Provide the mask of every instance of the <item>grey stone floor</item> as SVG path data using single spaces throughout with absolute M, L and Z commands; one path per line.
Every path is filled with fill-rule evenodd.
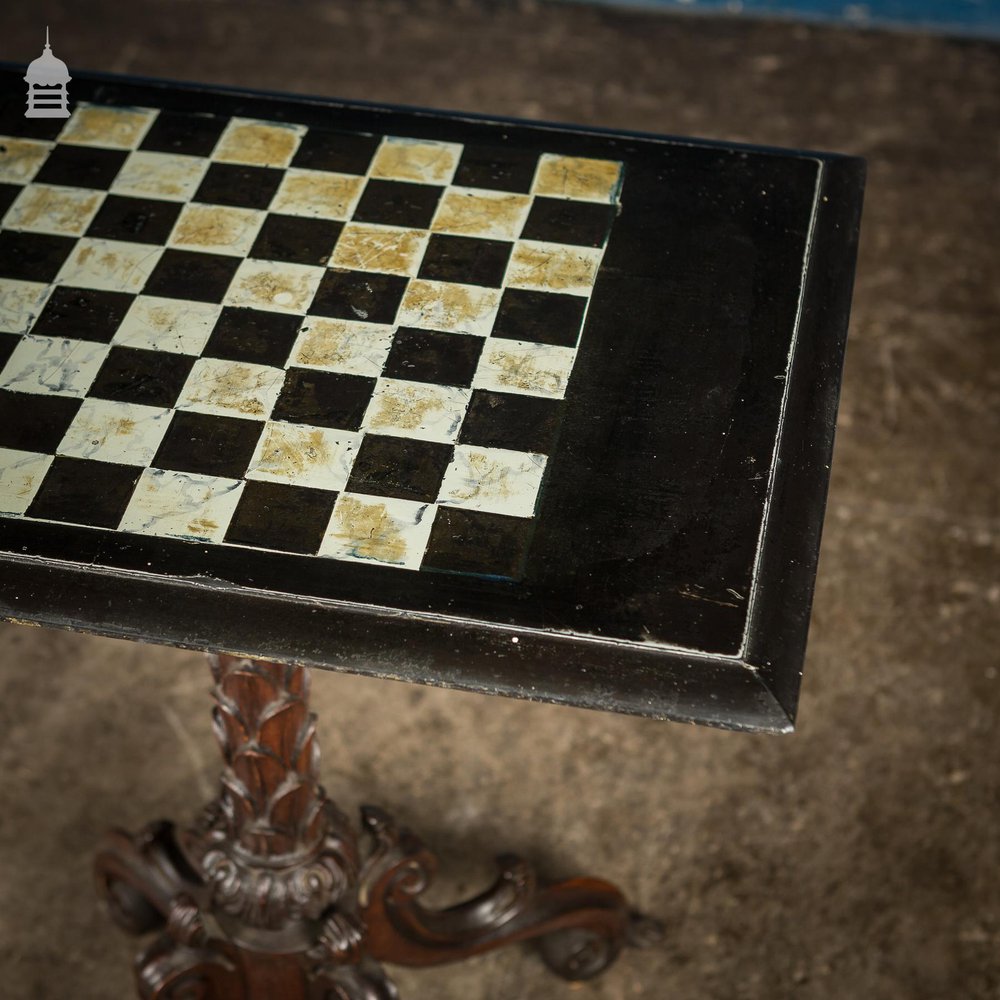
M 530 951 L 516 948 L 438 971 L 397 971 L 408 1000 L 539 1000 L 566 997 L 726 1000 L 983 1000 L 1000 998 L 1000 511 L 997 451 L 1000 440 L 1000 336 L 997 270 L 1000 48 L 940 39 L 768 24 L 669 18 L 560 5 L 460 3 L 237 2 L 53 3 L 44 12 L 33 3 L 7 2 L 0 11 L 2 58 L 31 59 L 47 18 L 59 53 L 71 66 L 850 152 L 868 157 L 870 175 L 846 379 L 798 735 L 754 737 L 324 673 L 314 679 L 328 787 L 347 809 L 366 799 L 389 807 L 448 858 L 440 896 L 477 889 L 494 848 L 538 857 L 549 874 L 592 872 L 615 880 L 669 927 L 662 948 L 628 955 L 601 979 L 576 988 L 552 979 Z M 120 999 L 130 995 L 129 942 L 102 919 L 91 893 L 88 855 L 109 822 L 135 826 L 155 816 L 186 816 L 211 793 L 216 766 L 207 717 L 206 672 L 195 654 L 5 625 L 0 635 L 0 997 Z

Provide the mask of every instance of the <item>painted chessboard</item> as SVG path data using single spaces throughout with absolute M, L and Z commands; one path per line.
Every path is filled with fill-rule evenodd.
M 82 104 L 44 138 L 27 138 L 7 119 L 0 156 L 0 516 L 391 566 L 518 578 L 590 299 L 619 202 L 624 170 L 616 161 L 394 136 L 342 132 L 243 118 Z

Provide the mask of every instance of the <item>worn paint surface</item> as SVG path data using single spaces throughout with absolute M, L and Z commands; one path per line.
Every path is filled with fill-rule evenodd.
M 287 172 L 271 204 L 271 210 L 288 214 L 337 220 L 343 220 L 349 217 L 357 203 L 364 185 L 364 178 L 322 171 L 292 168 Z
M 60 142 L 75 144 L 126 149 L 134 148 L 141 140 L 156 116 L 156 111 L 152 109 L 133 109 L 81 104 L 76 107 L 60 137 Z
M 513 338 L 528 310 L 541 303 L 516 295 L 552 295 L 557 339 L 575 344 L 603 254 L 586 223 L 595 204 L 617 200 L 623 175 L 618 161 L 532 153 L 518 191 L 494 188 L 475 163 L 458 179 L 465 149 L 460 143 L 398 136 L 360 137 L 342 156 L 330 135 L 310 144 L 307 127 L 240 117 L 222 121 L 201 115 L 191 128 L 210 139 L 186 146 L 163 140 L 155 109 L 82 104 L 54 143 L 0 136 L 0 181 L 22 185 L 0 222 L 4 232 L 57 240 L 28 250 L 65 254 L 41 280 L 0 276 L 0 333 L 22 335 L 0 367 L 0 392 L 81 400 L 79 409 L 63 411 L 50 454 L 0 447 L 0 513 L 30 517 L 33 499 L 43 494 L 53 517 L 86 517 L 85 510 L 44 493 L 64 488 L 85 492 L 81 468 L 123 471 L 100 527 L 224 544 L 246 481 L 256 489 L 233 544 L 270 546 L 260 526 L 275 485 L 319 492 L 330 499 L 301 515 L 320 519 L 294 542 L 318 556 L 421 569 L 439 507 L 520 520 L 512 545 L 523 548 L 548 458 L 518 445 L 506 419 L 528 420 L 540 404 L 563 398 L 577 349 Z M 66 146 L 107 172 L 106 190 L 39 176 L 52 150 Z M 572 231 L 573 211 L 553 215 L 553 199 L 586 205 L 581 231 Z M 496 413 L 494 432 L 481 425 L 490 410 L 472 403 L 479 392 Z M 60 295 L 42 330 L 31 332 L 54 292 Z M 554 241 L 521 239 L 530 221 Z M 484 437 L 516 442 L 510 449 L 472 445 Z M 482 557 L 517 566 L 520 558 L 491 550 Z M 255 178 L 274 187 L 254 192 Z M 289 518 L 302 506 L 288 498 Z
M 331 266 L 351 269 L 412 276 L 418 270 L 428 238 L 426 231 L 369 224 L 351 223 L 344 227 L 331 259 Z
M 289 164 L 298 146 L 302 134 L 306 131 L 304 127 L 284 124 L 269 124 L 238 119 L 234 119 L 223 134 L 213 154 L 213 158 L 219 161 L 271 167 L 284 167 Z
M 195 364 L 176 405 L 177 409 L 188 409 L 206 413 L 263 417 L 272 409 L 281 387 L 283 374 L 280 370 L 261 365 L 201 357 Z

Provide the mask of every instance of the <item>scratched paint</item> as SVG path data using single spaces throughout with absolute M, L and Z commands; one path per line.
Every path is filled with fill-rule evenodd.
M 137 293 L 141 291 L 165 248 L 121 241 L 96 239 L 84 237 L 78 241 L 74 249 L 56 277 L 56 283 L 101 290 Z
M 0 513 L 20 515 L 26 511 L 40 483 L 53 460 L 52 456 L 17 450 L 0 448 Z
M 302 126 L 241 119 L 233 119 L 223 133 L 213 153 L 213 159 L 218 161 L 270 167 L 288 167 L 306 129 Z
M 445 505 L 521 517 L 533 516 L 546 463 L 546 456 L 489 448 L 480 448 L 458 445 L 444 478 L 438 502 Z
M 280 213 L 336 220 L 344 220 L 349 218 L 359 199 L 366 180 L 362 177 L 297 168 L 290 168 L 286 173 L 271 203 L 270 210 Z
M 284 370 L 261 365 L 210 358 L 200 358 L 195 363 L 176 403 L 176 409 L 231 416 L 262 417 L 270 413 L 276 401 L 284 379 Z
M 330 262 L 334 267 L 411 276 L 416 275 L 429 237 L 426 231 L 371 224 L 351 223 L 346 225 L 340 235 Z
M 107 345 L 64 338 L 41 337 L 29 335 L 21 339 L 0 374 L 0 388 L 25 393 L 48 394 L 80 398 L 85 396 L 109 350 Z
M 622 175 L 621 162 L 587 158 L 544 154 L 540 158 L 532 192 L 539 195 L 610 203 L 616 200 L 620 191 Z
M 364 429 L 376 432 L 448 443 L 455 442 L 471 397 L 471 390 L 428 383 L 417 383 L 382 377 L 377 385 L 363 423 Z
M 337 491 L 344 490 L 362 437 L 355 432 L 275 421 L 268 421 L 247 471 L 247 478 Z
M 77 106 L 59 137 L 60 143 L 131 149 L 138 145 L 158 113 L 154 109 L 120 108 L 81 103 Z
M 119 526 L 119 530 L 187 539 L 218 542 L 222 540 L 225 529 L 231 519 L 243 488 L 242 481 L 149 468 L 144 470 Z
M 432 231 L 446 234 L 505 240 L 514 240 L 519 236 L 532 204 L 532 196 L 457 187 L 451 187 L 444 193 L 431 226 Z
M 30 184 L 22 189 L 4 219 L 4 228 L 16 230 L 66 236 L 81 236 L 86 230 L 104 198 L 100 192 L 61 186 Z
M 0 277 L 0 332 L 22 334 L 27 332 L 41 311 L 51 292 L 51 286 L 38 282 L 24 282 Z
M 336 372 L 377 378 L 382 372 L 395 336 L 395 326 L 313 317 L 307 317 L 291 354 L 294 365 L 317 368 Z
M 0 182 L 20 184 L 27 183 L 32 180 L 46 159 L 53 143 L 19 139 L 11 137 L 3 137 L 0 141 Z
M 172 201 L 186 201 L 195 195 L 210 162 L 205 158 L 139 150 L 131 153 L 115 179 L 110 189 L 111 193 L 128 196 L 159 198 Z
M 446 184 L 450 182 L 460 159 L 462 148 L 460 144 L 393 137 L 386 137 L 377 151 L 371 167 L 371 176 L 376 178 L 435 184 Z
M 225 305 L 251 307 L 301 315 L 305 313 L 325 272 L 323 268 L 279 262 L 246 259 L 240 265 L 225 297 Z
M 343 492 L 337 499 L 331 520 L 320 549 L 321 555 L 354 561 L 382 563 L 417 570 L 431 529 L 434 510 L 432 506 L 399 499 L 366 497 Z
M 57 449 L 58 455 L 138 466 L 150 465 L 154 457 L 170 419 L 171 410 L 131 403 L 89 398 L 84 400 Z
M 210 336 L 221 311 L 221 305 L 149 296 L 138 296 L 133 302 L 111 342 L 115 345 L 196 356 L 200 354 Z
M 168 240 L 169 247 L 219 253 L 242 257 L 248 255 L 265 216 L 263 212 L 249 209 L 203 204 L 188 204 L 182 211 Z
M 397 324 L 433 330 L 488 336 L 498 309 L 501 294 L 499 289 L 445 282 L 416 279 L 410 281 L 402 300 L 397 318 Z

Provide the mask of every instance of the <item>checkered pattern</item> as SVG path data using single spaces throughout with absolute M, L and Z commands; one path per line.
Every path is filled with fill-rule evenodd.
M 290 124 L 82 104 L 51 139 L 0 138 L 0 515 L 418 569 L 514 577 L 521 566 L 588 304 L 618 203 L 623 170 L 617 162 L 410 138 L 334 132 Z

